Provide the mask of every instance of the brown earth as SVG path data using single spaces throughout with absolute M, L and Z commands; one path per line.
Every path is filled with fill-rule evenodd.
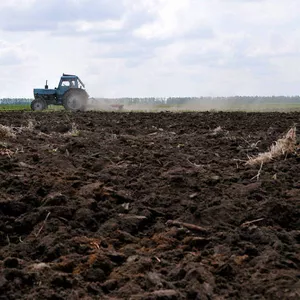
M 16 137 L 1 135 L 0 144 L 0 299 L 232 299 L 300 299 L 300 225 L 299 221 L 300 185 L 300 158 L 297 153 L 264 165 L 258 181 L 255 177 L 260 166 L 245 166 L 246 156 L 269 150 L 269 146 L 300 120 L 299 113 L 150 113 L 85 112 L 73 114 L 62 112 L 36 113 L 9 112 L 0 114 L 0 124 L 12 127 Z M 221 125 L 221 130 L 213 130 Z

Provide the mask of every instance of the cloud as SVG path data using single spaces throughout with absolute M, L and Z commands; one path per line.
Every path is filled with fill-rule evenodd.
M 93 21 L 117 19 L 120 18 L 124 8 L 122 2 L 117 0 L 99 0 L 95 1 L 91 0 L 83 0 L 79 1 L 73 0 L 49 0 L 41 1 L 33 0 L 24 5 L 18 6 L 15 1 L 10 1 L 12 4 L 2 7 L 1 12 L 0 26 L 2 30 L 9 31 L 37 31 L 54 30 L 58 29 L 59 25 L 64 23 L 80 21 Z
M 98 0 L 47 0 L 43 1 L 31 0 L 7 0 L 1 3 L 0 35 L 6 46 L 0 47 L 0 72 L 20 81 L 29 80 L 27 85 L 17 91 L 10 87 L 1 90 L 0 93 L 15 93 L 31 95 L 31 87 L 43 85 L 45 79 L 49 79 L 50 84 L 55 84 L 62 72 L 77 73 L 85 82 L 92 96 L 166 96 L 179 95 L 184 96 L 250 94 L 288 94 L 297 91 L 299 75 L 295 67 L 300 60 L 300 26 L 298 12 L 300 8 L 299 0 L 213 0 L 209 1 L 189 0 Z M 0 78 L 0 85 L 5 81 Z
M 11 45 L 5 42 L 0 40 L 0 66 L 5 66 L 16 65 L 20 63 L 21 61 L 20 53 L 19 53 L 18 49 Z
M 0 66 L 6 66 L 19 65 L 24 61 L 31 58 L 30 57 L 31 55 L 26 48 L 26 45 L 25 45 L 21 43 L 10 43 L 6 41 L 2 40 L 0 40 Z

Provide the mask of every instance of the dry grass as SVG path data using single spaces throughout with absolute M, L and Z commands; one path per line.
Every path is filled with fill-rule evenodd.
M 28 123 L 26 127 L 24 128 L 27 130 L 31 132 L 34 130 L 35 126 L 35 121 L 31 120 L 28 120 Z
M 70 131 L 64 134 L 66 136 L 71 136 L 76 137 L 80 135 L 80 130 L 78 130 L 76 123 L 73 122 L 72 125 L 72 127 Z
M 273 159 L 288 155 L 289 154 L 295 153 L 296 149 L 296 127 L 292 127 L 283 138 L 279 139 L 270 147 L 270 151 L 262 153 L 259 153 L 258 156 L 254 157 L 249 157 L 249 160 L 245 163 L 248 165 L 261 165 L 268 162 L 272 161 Z
M 0 125 L 0 138 L 15 138 L 17 134 L 21 134 L 23 132 L 27 131 L 32 132 L 34 129 L 36 124 L 35 121 L 31 120 L 28 120 L 28 122 L 27 126 L 23 126 L 19 127 Z
M 37 124 L 39 124 L 36 120 L 32 119 L 28 119 L 27 121 L 27 125 L 23 126 L 23 124 L 21 127 L 17 127 L 18 131 L 18 133 L 27 132 L 32 132 L 34 131 Z
M 0 124 L 0 137 L 1 139 L 6 138 L 15 138 L 16 136 L 14 132 L 12 127 L 7 126 Z
M 219 126 L 213 130 L 213 134 L 215 134 L 215 135 L 223 131 L 222 127 L 220 126 Z
M 225 136 L 229 134 L 229 131 L 225 130 L 220 126 L 216 127 L 218 128 L 213 129 L 211 135 L 216 136 Z

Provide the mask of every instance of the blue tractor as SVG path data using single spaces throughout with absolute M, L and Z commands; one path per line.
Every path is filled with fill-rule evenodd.
M 84 111 L 86 108 L 89 96 L 85 89 L 85 86 L 79 78 L 79 77 L 75 75 L 63 74 L 60 80 L 57 88 L 51 89 L 48 88 L 47 81 L 44 89 L 34 89 L 34 99 L 31 103 L 31 109 L 34 111 L 39 111 L 47 109 L 49 105 L 62 105 L 66 110 L 73 111 Z

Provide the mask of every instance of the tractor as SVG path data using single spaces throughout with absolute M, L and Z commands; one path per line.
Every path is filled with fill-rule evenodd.
M 85 110 L 88 100 L 89 96 L 85 89 L 85 86 L 82 82 L 79 77 L 75 75 L 63 74 L 59 82 L 58 87 L 53 89 L 49 89 L 48 86 L 47 81 L 44 89 L 34 89 L 34 99 L 31 103 L 31 109 L 34 111 L 39 111 L 47 109 L 49 105 L 63 105 L 66 110 L 72 111 L 76 111 Z

